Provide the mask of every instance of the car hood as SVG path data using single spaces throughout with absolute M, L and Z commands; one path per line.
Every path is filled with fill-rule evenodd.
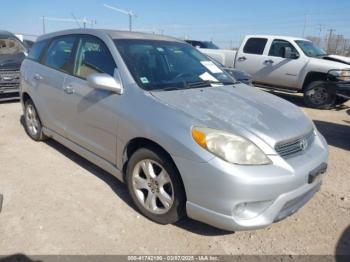
M 327 60 L 331 60 L 332 61 L 344 63 L 350 65 L 350 58 L 348 57 L 341 56 L 337 55 L 329 55 L 323 58 L 323 59 Z
M 200 89 L 193 89 L 169 91 L 156 91 L 150 92 L 153 96 L 166 105 L 171 107 L 188 115 L 194 119 L 194 124 L 199 124 L 208 127 L 227 131 L 243 135 L 250 133 L 258 137 L 263 140 L 273 148 L 277 142 L 288 140 L 304 135 L 312 130 L 312 123 L 299 108 L 283 99 L 249 86 L 242 84 L 232 86 L 211 87 Z
M 24 60 L 25 56 L 25 54 L 23 53 L 16 53 L 18 54 L 4 55 L 0 54 L 0 70 L 19 70 L 22 62 Z

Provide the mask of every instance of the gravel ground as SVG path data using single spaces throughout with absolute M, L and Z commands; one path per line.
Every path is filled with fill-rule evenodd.
M 186 218 L 177 225 L 162 226 L 149 221 L 134 210 L 125 186 L 112 176 L 55 142 L 36 143 L 27 136 L 20 122 L 21 106 L 16 102 L 0 103 L 0 194 L 4 194 L 4 202 L 0 217 L 0 254 L 5 255 L 17 253 L 32 254 L 213 254 L 350 254 L 350 114 L 349 103 L 341 109 L 325 111 L 302 108 L 315 122 L 320 131 L 324 134 L 330 146 L 329 170 L 322 189 L 307 205 L 294 215 L 263 230 L 248 232 L 226 232 Z M 302 99 L 297 96 L 283 95 L 283 97 L 299 105 Z

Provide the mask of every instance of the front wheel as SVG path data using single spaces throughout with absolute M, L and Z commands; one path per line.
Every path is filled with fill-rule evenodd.
M 142 148 L 136 151 L 131 157 L 128 163 L 126 174 L 126 181 L 131 198 L 138 209 L 143 215 L 156 222 L 162 224 L 169 224 L 174 223 L 181 219 L 185 214 L 185 192 L 177 170 L 169 159 L 162 154 L 159 150 Z
M 307 106 L 312 108 L 321 109 L 328 109 L 333 106 L 335 102 L 336 96 L 334 89 L 334 88 L 330 87 L 326 82 L 320 81 L 314 81 L 307 86 L 304 92 L 304 101 Z

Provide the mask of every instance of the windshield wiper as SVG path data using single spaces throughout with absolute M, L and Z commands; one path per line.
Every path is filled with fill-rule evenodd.
M 206 87 L 210 87 L 213 85 L 211 84 L 224 85 L 232 85 L 237 83 L 235 82 L 222 82 L 218 81 L 204 80 L 205 81 L 191 82 L 187 83 L 187 86 L 190 88 L 195 88 Z

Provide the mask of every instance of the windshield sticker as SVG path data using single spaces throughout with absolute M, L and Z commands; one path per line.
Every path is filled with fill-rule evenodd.
M 219 82 L 216 78 L 207 72 L 204 73 L 198 77 L 200 78 L 204 81 L 210 81 Z
M 164 52 L 164 49 L 160 47 L 159 47 L 156 49 L 160 52 Z
M 223 73 L 223 71 L 216 65 L 211 61 L 202 61 L 201 64 L 207 68 L 210 72 L 215 74 L 218 73 Z
M 143 84 L 149 84 L 149 80 L 145 77 L 141 77 L 140 79 Z

